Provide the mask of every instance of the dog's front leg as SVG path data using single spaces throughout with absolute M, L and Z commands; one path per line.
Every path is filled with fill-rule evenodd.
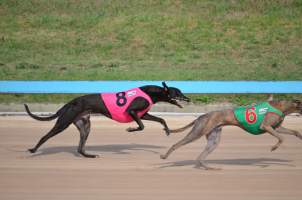
M 282 143 L 283 142 L 283 138 L 279 135 L 277 131 L 273 129 L 270 125 L 263 125 L 261 128 L 266 131 L 270 134 L 278 139 L 277 145 L 276 143 L 273 147 L 272 145 L 271 151 L 273 151 L 277 149 Z
M 295 130 L 288 129 L 283 127 L 280 127 L 276 129 L 276 131 L 282 134 L 286 134 L 295 136 L 301 139 L 302 139 L 302 137 L 301 133 Z
M 144 126 L 141 120 L 137 115 L 137 113 L 133 110 L 129 110 L 128 113 L 138 125 L 140 127 L 134 128 L 128 127 L 130 128 L 126 129 L 128 132 L 140 131 L 144 129 Z
M 126 111 L 138 125 L 140 127 L 135 128 L 131 128 L 131 127 L 126 130 L 129 132 L 140 131 L 144 129 L 144 126 L 140 118 L 138 117 L 137 112 L 145 110 L 149 105 L 149 103 L 145 98 L 141 97 L 136 97 L 138 98 L 134 99 L 127 109 Z
M 146 120 L 153 121 L 161 123 L 164 127 L 164 129 L 166 133 L 167 137 L 168 135 L 169 137 L 170 131 L 164 119 L 148 114 L 150 113 L 145 113 L 142 117 L 141 119 Z

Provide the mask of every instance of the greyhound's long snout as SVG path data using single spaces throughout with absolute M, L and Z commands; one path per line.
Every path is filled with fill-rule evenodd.
M 185 96 L 181 97 L 182 102 L 183 101 L 190 102 L 191 101 L 190 98 L 189 98 Z
M 188 97 L 182 96 L 184 97 L 180 97 L 174 98 L 174 100 L 181 101 L 190 102 L 191 101 Z
M 184 101 L 189 102 L 191 102 L 190 98 L 186 97 L 185 97 Z

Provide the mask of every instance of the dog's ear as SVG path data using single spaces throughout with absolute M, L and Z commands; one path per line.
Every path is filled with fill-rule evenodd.
M 168 91 L 168 87 L 165 82 L 162 82 L 163 88 L 164 86 L 165 91 Z

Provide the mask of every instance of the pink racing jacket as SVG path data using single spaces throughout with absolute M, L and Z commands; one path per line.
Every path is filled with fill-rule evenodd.
M 104 93 L 100 94 L 104 102 L 104 103 L 111 115 L 113 120 L 123 123 L 127 123 L 133 121 L 132 117 L 126 112 L 127 109 L 134 99 L 138 97 L 142 97 L 146 99 L 149 103 L 149 107 L 144 110 L 137 113 L 138 116 L 140 117 L 150 110 L 153 103 L 150 97 L 146 94 L 140 89 L 139 88 L 135 88 L 130 90 L 122 92 L 114 93 Z

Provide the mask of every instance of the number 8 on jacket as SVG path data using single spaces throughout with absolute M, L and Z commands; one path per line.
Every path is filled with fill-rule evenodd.
M 118 92 L 120 93 L 116 93 L 116 98 L 117 96 L 116 103 L 117 105 L 121 107 L 125 105 L 127 102 L 127 98 L 125 97 L 126 93 L 124 92 Z

